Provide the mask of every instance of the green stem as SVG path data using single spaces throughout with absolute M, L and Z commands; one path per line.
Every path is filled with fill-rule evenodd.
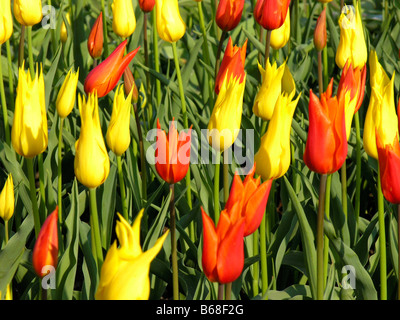
M 387 273 L 386 250 L 386 241 L 385 228 L 384 205 L 384 199 L 381 187 L 380 174 L 380 169 L 378 165 L 378 177 L 377 181 L 378 183 L 377 187 L 378 209 L 379 231 L 380 260 L 380 300 L 387 300 Z
M 2 108 L 4 125 L 5 134 L 6 142 L 9 146 L 11 142 L 10 136 L 10 132 L 8 120 L 8 116 L 6 99 L 4 85 L 2 67 L 1 61 L 0 63 L 0 91 Z M 1 43 L 0 45 L 0 62 L 1 60 Z
M 225 284 L 225 300 L 231 300 L 231 299 L 232 283 L 229 283 Z
M 128 207 L 127 203 L 126 198 L 125 186 L 123 173 L 122 168 L 122 161 L 121 156 L 117 156 L 117 164 L 119 180 L 120 191 L 121 195 L 122 205 L 123 216 L 127 222 L 128 220 L 129 222 L 128 215 Z
M 266 39 L 265 48 L 264 63 L 265 68 L 267 63 L 267 62 L 269 59 L 270 48 L 271 34 L 271 30 L 267 30 Z
M 327 86 L 329 82 L 328 65 L 328 46 L 326 45 L 323 50 L 323 64 L 324 68 L 323 69 L 323 76 L 324 82 L 322 83 L 326 86 Z M 327 10 L 328 10 L 328 6 L 327 3 L 324 3 L 323 6 Z M 325 91 L 325 86 L 323 90 Z
M 328 220 L 330 219 L 330 204 L 331 188 L 332 176 L 330 173 L 327 177 L 326 185 L 325 200 L 325 215 Z M 327 274 L 328 266 L 329 246 L 329 238 L 326 236 L 324 236 L 324 285 L 326 285 Z
M 28 158 L 24 158 L 26 159 L 27 166 L 28 176 L 30 187 L 30 196 L 32 205 L 34 222 L 34 226 L 36 238 L 37 238 L 40 231 L 41 226 L 39 213 L 37 200 L 36 195 L 35 174 L 34 172 L 33 159 Z
M 320 51 L 319 50 L 317 54 L 318 58 L 318 73 L 319 91 L 319 97 L 321 98 L 322 96 L 324 87 L 323 86 L 323 76 L 322 69 L 323 71 L 322 60 L 322 52 Z
M 139 147 L 141 166 L 141 170 L 142 174 L 141 178 L 142 182 L 142 200 L 147 200 L 147 176 L 145 162 L 144 146 L 142 130 L 139 116 L 136 103 L 134 103 L 134 112 L 136 123 L 138 133 L 139 143 Z
M 260 225 L 259 231 L 260 233 L 260 250 L 261 270 L 262 292 L 263 297 L 265 295 L 268 289 L 268 274 L 267 259 L 267 255 L 266 234 L 266 212 L 263 216 L 262 221 Z
M 178 271 L 177 252 L 176 231 L 176 227 L 175 204 L 175 199 L 174 184 L 170 184 L 170 191 L 171 195 L 170 206 L 170 215 L 171 249 L 172 270 L 173 278 L 173 300 L 179 300 L 179 284 Z
M 32 26 L 28 26 L 27 28 L 28 46 L 28 52 L 29 64 L 29 68 L 31 75 L 32 79 L 33 78 L 35 73 L 34 70 L 34 64 L 32 46 Z
M 156 14 L 156 10 L 152 10 L 152 19 L 153 39 L 153 49 L 155 68 L 156 73 L 160 73 L 159 50 L 158 47 L 158 35 L 156 27 L 156 22 L 157 19 Z M 160 105 L 162 96 L 161 93 L 161 85 L 160 80 L 156 79 L 156 89 L 157 105 Z
M 255 262 L 252 267 L 253 267 L 253 295 L 254 297 L 258 295 L 259 293 L 259 266 L 258 262 Z M 257 256 L 259 253 L 259 230 L 257 229 L 253 234 L 253 256 Z M 260 236 L 262 236 L 261 233 Z
M 40 203 L 41 213 L 41 220 L 43 223 L 46 217 L 46 207 L 45 209 L 46 199 L 44 183 L 44 170 L 43 157 L 43 153 L 41 153 L 37 156 L 38 160 L 39 178 Z
M 221 35 L 218 47 L 216 56 L 215 73 L 215 78 L 217 77 L 219 70 L 221 58 L 222 49 L 223 43 L 227 34 L 227 31 L 223 30 L 222 34 Z
M 218 300 L 224 300 L 224 284 L 218 284 Z
M 63 118 L 60 118 L 58 146 L 58 206 L 59 222 L 61 226 L 62 224 L 63 220 L 62 213 L 63 215 L 62 206 L 62 148 L 63 140 L 62 136 L 64 120 Z
M 316 241 L 317 245 L 317 300 L 323 300 L 324 292 L 324 249 L 324 222 L 325 200 L 326 189 L 327 175 L 322 173 L 320 180 L 319 199 L 318 213 L 317 220 L 317 237 Z
M 347 219 L 348 208 L 347 205 L 347 178 L 346 165 L 346 161 L 345 161 L 342 166 L 341 169 L 341 179 L 342 197 L 342 206 L 345 217 Z
M 21 25 L 21 32 L 19 44 L 18 59 L 18 67 L 19 69 L 22 65 L 24 60 L 24 56 L 25 38 L 25 26 Z
M 7 245 L 9 238 L 9 232 L 8 228 L 9 230 L 8 220 L 6 220 L 4 221 L 5 237 L 5 245 Z
M 103 22 L 103 29 L 104 45 L 104 49 L 105 57 L 107 57 L 109 56 L 108 39 L 108 34 L 107 19 L 105 7 L 104 0 L 101 0 L 101 6 Z
M 220 172 L 220 168 L 221 154 L 219 151 L 216 151 L 215 176 L 214 174 L 214 194 L 213 192 L 214 200 L 214 220 L 216 226 L 218 223 L 220 211 L 219 189 Z
M 355 209 L 356 225 L 358 225 L 358 222 L 360 213 L 361 183 L 361 142 L 360 129 L 359 114 L 357 111 L 354 117 L 355 121 L 356 137 L 356 183 L 355 204 Z
M 9 91 L 10 95 L 9 100 L 9 105 L 11 110 L 14 110 L 14 79 L 12 67 L 12 58 L 10 44 L 10 40 L 7 40 L 6 44 L 7 58 L 8 62 L 9 80 Z
M 100 232 L 100 227 L 97 207 L 96 190 L 96 188 L 89 188 L 90 208 L 91 219 L 92 227 L 91 225 L 92 232 L 94 236 L 93 238 L 95 243 L 91 245 L 95 247 L 96 256 L 96 260 L 99 274 L 100 272 L 103 261 L 103 255 L 101 239 Z
M 144 51 L 145 64 L 150 70 L 149 60 L 148 39 L 147 23 L 148 19 L 148 14 L 144 12 L 143 25 L 143 31 Z M 149 117 L 148 121 L 150 122 L 152 117 L 152 102 L 151 89 L 150 72 L 146 70 L 146 79 L 147 105 L 148 103 L 147 108 L 149 111 Z

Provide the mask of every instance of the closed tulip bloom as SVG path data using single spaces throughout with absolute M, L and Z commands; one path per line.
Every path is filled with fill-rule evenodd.
M 98 99 L 96 93 L 89 94 L 87 101 L 79 95 L 78 99 L 78 103 L 81 119 L 81 129 L 79 138 L 76 142 L 75 147 L 76 152 L 74 162 L 74 168 L 75 174 L 79 182 L 89 188 L 95 188 L 104 183 L 107 178 L 109 173 L 110 165 L 108 154 L 104 141 L 100 125 L 98 106 Z
M 270 44 L 273 49 L 278 50 L 284 47 L 288 42 L 290 38 L 290 27 L 291 29 L 290 22 L 290 10 L 288 10 L 285 21 L 283 25 L 277 29 L 272 30 L 271 35 Z
M 60 31 L 60 38 L 63 43 L 65 43 L 67 40 L 68 36 L 68 32 L 67 28 L 65 24 L 65 21 L 63 20 Z M 70 19 L 70 15 L 68 12 L 66 15 L 67 22 L 68 20 L 69 25 L 71 24 Z
M 284 63 L 278 68 L 275 62 L 271 65 L 268 58 L 266 65 L 265 71 L 259 63 L 258 67 L 261 74 L 262 83 L 258 92 L 252 109 L 254 114 L 264 120 L 269 120 L 271 119 L 279 96 L 283 93 L 291 94 L 295 92 L 295 83 L 288 66 Z
M 98 17 L 93 25 L 88 38 L 87 44 L 89 53 L 93 59 L 99 58 L 100 57 L 102 53 L 104 40 L 103 31 L 103 22 L 102 13 L 101 11 Z
M 144 210 L 142 209 L 137 216 L 132 226 L 118 213 L 119 221 L 116 222 L 116 233 L 119 243 L 118 247 L 116 239 L 108 251 L 101 269 L 100 280 L 95 296 L 95 300 L 148 300 L 150 295 L 150 278 L 149 280 L 150 265 L 162 248 L 164 242 L 170 231 L 165 232 L 155 243 L 155 245 L 143 253 L 140 241 L 140 226 Z
M 39 23 L 43 19 L 42 8 L 42 0 L 14 0 L 14 15 L 16 19 L 21 25 L 28 26 L 32 26 Z
M 264 29 L 271 30 L 278 29 L 284 24 L 288 10 L 290 2 L 290 0 L 258 0 L 254 9 L 254 17 L 258 24 L 260 24 Z
M 171 122 L 169 130 L 168 137 L 164 130 L 161 130 L 159 119 L 157 119 L 157 132 L 155 158 L 155 167 L 161 178 L 169 184 L 173 184 L 182 180 L 186 175 L 189 168 L 190 162 L 191 134 L 191 127 L 188 133 L 182 132 L 179 134 L 175 127 L 174 120 Z
M 47 267 L 50 266 L 57 268 L 58 260 L 58 250 L 59 246 L 58 241 L 58 206 L 46 219 L 41 228 L 35 243 L 32 256 L 32 261 L 35 272 L 39 278 L 41 278 L 46 275 L 48 271 Z
M 86 78 L 84 85 L 84 89 L 87 94 L 96 91 L 99 98 L 104 96 L 108 94 L 112 90 L 113 90 L 126 68 L 134 57 L 138 51 L 140 47 L 132 51 L 124 56 L 125 48 L 127 44 L 127 40 L 124 40 L 106 59 L 93 69 L 91 71 Z
M 14 212 L 15 199 L 14 196 L 14 188 L 13 181 L 11 173 L 10 173 L 0 194 L 0 216 L 4 221 L 8 221 L 12 216 Z
M 113 0 L 112 6 L 113 18 L 112 26 L 114 33 L 123 38 L 127 38 L 132 35 L 136 27 L 136 20 L 132 4 L 132 0 Z
M 235 174 L 233 180 L 228 199 L 226 203 L 225 208 L 228 212 L 232 212 L 233 207 L 235 203 L 240 203 L 241 213 L 237 218 L 244 218 L 245 222 L 244 235 L 245 237 L 253 233 L 258 229 L 264 215 L 272 183 L 272 180 L 265 181 L 261 185 L 261 177 L 254 178 L 256 166 L 255 164 L 252 169 L 245 178 L 243 182 L 238 174 Z
M 129 67 L 127 67 L 124 72 L 123 77 L 125 94 L 128 95 L 129 95 L 132 90 L 132 102 L 135 103 L 138 101 L 139 94 L 137 86 L 132 72 Z
M 226 209 L 221 212 L 218 223 L 216 228 L 212 219 L 205 213 L 201 207 L 203 226 L 203 240 L 202 263 L 203 270 L 207 278 L 212 282 L 217 282 L 221 284 L 229 283 L 235 281 L 242 273 L 244 265 L 244 232 L 245 222 L 243 217 L 239 219 L 235 218 L 241 215 L 240 203 L 235 203 L 229 214 Z
M 325 47 L 327 43 L 326 19 L 326 8 L 324 8 L 317 21 L 316 26 L 314 32 L 314 45 L 317 50 L 318 51 L 322 51 Z
M 394 100 L 394 73 L 391 80 L 387 75 L 385 71 L 379 62 L 375 51 L 371 51 L 369 60 L 370 70 L 370 79 L 371 93 L 370 100 L 365 119 L 363 134 L 363 145 L 365 150 L 368 155 L 378 160 L 378 154 L 376 146 L 376 129 L 380 123 L 384 123 L 386 125 L 380 127 L 380 136 L 384 145 L 392 143 L 398 131 L 398 122 Z
M 11 36 L 13 32 L 13 21 L 11 11 L 11 0 L 2 0 L 4 1 L 0 1 L 0 44 L 2 44 L 6 42 Z
M 254 159 L 257 164 L 256 173 L 260 175 L 264 180 L 276 179 L 284 175 L 289 168 L 291 160 L 291 145 L 290 140 L 291 126 L 294 112 L 300 97 L 300 95 L 294 100 L 294 92 L 291 94 L 282 93 L 279 97 L 276 104 L 273 115 L 269 124 L 267 131 L 262 138 L 260 148 L 255 155 Z
M 139 5 L 142 11 L 147 13 L 152 11 L 155 5 L 155 0 L 139 0 Z
M 354 68 L 362 68 L 366 64 L 368 55 L 364 34 L 360 11 L 357 4 L 355 4 L 355 12 L 349 7 L 344 7 L 348 9 L 346 13 L 342 13 L 339 19 L 340 33 L 340 39 L 336 54 L 336 63 L 340 69 L 343 69 L 348 59 L 351 62 Z
M 165 41 L 172 43 L 177 41 L 182 38 L 186 31 L 186 26 L 181 16 L 179 11 L 178 0 L 156 0 L 156 4 L 157 30 L 159 37 Z
M 47 148 L 48 142 L 48 130 L 45 100 L 45 91 L 43 74 L 41 69 L 40 74 L 37 69 L 33 80 L 29 71 L 25 73 L 23 64 L 19 70 L 19 76 L 13 123 L 12 127 L 11 136 L 12 145 L 16 152 L 20 155 L 27 158 L 31 158 L 43 152 Z
M 220 0 L 218 6 L 216 14 L 216 22 L 219 28 L 223 30 L 228 31 L 233 30 L 239 23 L 241 19 L 244 5 L 244 0 Z
M 129 94 L 125 100 L 124 93 L 124 89 L 122 84 L 117 89 L 114 98 L 113 107 L 110 121 L 106 135 L 106 141 L 108 146 L 117 156 L 121 156 L 128 148 L 130 144 L 131 140 L 130 135 L 130 116 L 132 96 L 132 90 Z
M 217 75 L 215 81 L 215 92 L 219 95 L 220 88 L 225 77 L 228 77 L 228 79 L 232 76 L 238 77 L 241 83 L 245 76 L 244 68 L 246 55 L 247 43 L 247 39 L 241 48 L 237 46 L 233 46 L 231 37 L 229 37 L 228 43 Z
M 346 133 L 344 105 L 338 103 L 337 97 L 332 97 L 333 78 L 328 86 L 327 90 L 320 99 L 310 90 L 309 113 L 309 124 L 307 140 L 303 160 L 309 169 L 320 174 L 328 174 L 336 172 L 343 164 L 346 159 L 348 147 Z
M 75 73 L 70 69 L 62 85 L 57 97 L 56 103 L 56 107 L 58 114 L 60 118 L 64 118 L 68 116 L 72 110 L 74 106 L 76 97 L 77 86 L 79 75 L 79 69 Z

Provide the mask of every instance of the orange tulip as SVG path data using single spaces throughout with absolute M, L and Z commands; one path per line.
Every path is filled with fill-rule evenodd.
M 126 68 L 134 57 L 138 51 L 140 47 L 132 51 L 124 56 L 125 48 L 127 44 L 127 40 L 124 40 L 104 61 L 97 66 L 90 72 L 85 80 L 84 89 L 87 94 L 91 93 L 96 90 L 98 97 L 102 97 L 108 94 L 115 86 L 121 77 Z
M 103 48 L 104 37 L 103 36 L 103 25 L 102 12 L 100 12 L 100 14 L 96 20 L 90 32 L 87 44 L 89 53 L 93 59 L 99 58 L 101 56 Z
M 39 233 L 33 250 L 32 259 L 33 266 L 35 271 L 37 275 L 41 278 L 46 275 L 43 268 L 47 266 L 57 267 L 58 259 L 58 206 L 47 218 L 43 224 Z
M 326 8 L 324 8 L 322 12 L 317 21 L 316 26 L 314 32 L 314 44 L 317 50 L 318 51 L 322 51 L 326 45 L 327 43 L 326 19 Z
M 219 27 L 223 30 L 228 31 L 233 30 L 239 23 L 241 19 L 244 5 L 244 0 L 220 0 L 218 6 L 216 14 L 216 22 Z
M 139 0 L 139 5 L 142 11 L 145 12 L 151 12 L 153 9 L 155 5 L 155 0 Z
M 291 0 L 258 0 L 254 9 L 254 16 L 257 23 L 261 25 L 264 29 L 271 30 L 277 29 L 282 26 L 285 21 L 289 6 Z

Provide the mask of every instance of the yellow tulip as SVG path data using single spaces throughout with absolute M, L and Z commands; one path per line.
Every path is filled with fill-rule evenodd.
M 123 38 L 127 38 L 132 35 L 136 27 L 136 20 L 132 4 L 132 0 L 114 0 L 112 4 L 113 18 L 112 27 L 114 32 L 119 36 Z
M 355 68 L 359 67 L 360 69 L 366 64 L 368 55 L 364 34 L 362 21 L 359 9 L 358 8 L 358 3 L 355 4 L 355 13 L 351 8 L 353 7 L 345 7 L 347 13 L 342 13 L 339 19 L 340 33 L 340 39 L 336 54 L 335 60 L 340 69 L 343 69 L 348 59 L 352 64 L 354 69 Z
M 265 120 L 270 120 L 273 114 L 277 99 L 281 94 L 282 92 L 291 93 L 295 90 L 295 85 L 294 80 L 287 65 L 284 63 L 278 69 L 275 62 L 272 66 L 268 59 L 267 61 L 265 71 L 259 63 L 258 66 L 262 79 L 262 84 L 256 96 L 253 108 L 253 111 L 255 115 Z
M 10 173 L 0 194 L 0 216 L 4 221 L 8 221 L 12 216 L 14 212 L 14 205 L 15 201 L 14 194 L 14 188 L 13 181 L 11 173 Z
M 271 35 L 270 44 L 273 49 L 278 50 L 282 48 L 286 45 L 290 38 L 290 10 L 288 10 L 285 21 L 283 25 L 277 29 L 272 30 Z
M 13 21 L 11 11 L 11 0 L 3 0 L 1 1 L 0 2 L 0 45 L 6 42 L 11 36 L 13 32 Z
M 290 155 L 290 138 L 293 115 L 301 94 L 294 100 L 293 99 L 295 92 L 293 91 L 292 93 L 288 94 L 284 92 L 279 96 L 270 122 L 267 131 L 262 138 L 260 148 L 255 155 L 254 159 L 256 163 L 256 173 L 262 177 L 266 181 L 270 179 L 276 179 L 284 175 L 287 171 L 290 165 L 291 158 Z
M 245 85 L 245 80 L 246 76 L 245 74 L 242 83 L 239 77 L 230 76 L 229 81 L 227 75 L 223 81 L 218 96 L 208 124 L 208 137 L 209 143 L 216 151 L 223 151 L 232 146 L 238 135 L 240 129 L 243 106 L 243 100 Z
M 95 295 L 95 300 L 148 300 L 150 293 L 150 281 L 149 277 L 150 265 L 161 249 L 169 231 L 166 232 L 158 239 L 153 247 L 143 253 L 140 242 L 140 225 L 144 210 L 142 209 L 136 218 L 132 226 L 119 214 L 120 221 L 117 221 L 116 228 L 116 233 L 119 243 L 119 249 L 117 246 L 117 241 L 114 242 L 108 251 L 104 262 L 101 269 L 99 286 Z
M 110 121 L 106 135 L 106 141 L 108 146 L 117 156 L 121 156 L 128 148 L 131 140 L 130 135 L 130 115 L 132 96 L 133 90 L 131 90 L 127 98 L 124 98 L 124 88 L 121 84 L 117 89 L 114 97 L 113 108 Z
M 76 73 L 73 73 L 72 68 L 71 68 L 68 73 L 57 96 L 56 105 L 57 111 L 60 117 L 60 118 L 64 118 L 68 116 L 74 107 L 76 95 L 77 86 L 79 74 L 79 68 Z
M 60 38 L 63 43 L 65 43 L 67 41 L 68 35 L 67 27 L 66 26 L 64 20 L 63 20 L 60 31 Z M 66 15 L 67 22 L 68 20 L 69 25 L 71 25 L 70 19 L 70 15 L 68 12 Z
M 179 11 L 178 0 L 156 0 L 157 31 L 159 36 L 164 40 L 171 43 L 177 41 L 182 38 L 186 31 L 186 25 L 182 19 Z
M 84 185 L 89 188 L 95 188 L 104 183 L 108 176 L 110 167 L 109 159 L 103 136 L 101 131 L 98 107 L 98 100 L 97 93 L 95 92 L 89 94 L 87 102 L 86 103 L 85 98 L 79 95 L 78 100 L 78 104 L 81 117 L 81 129 L 79 138 L 76 142 L 75 147 L 76 151 L 74 165 L 75 174 L 78 180 Z
M 388 144 L 392 144 L 398 132 L 398 121 L 394 99 L 394 73 L 390 80 L 379 62 L 375 51 L 371 51 L 369 60 L 370 70 L 370 76 L 371 96 L 365 119 L 363 134 L 363 142 L 366 153 L 373 158 L 378 159 L 378 155 L 376 143 L 376 131 L 377 129 L 384 145 Z
M 21 25 L 28 26 L 32 26 L 42 21 L 43 16 L 42 11 L 42 0 L 14 0 L 14 15 L 16 19 Z
M 43 152 L 47 148 L 48 142 L 48 129 L 45 102 L 45 91 L 43 74 L 41 69 L 39 76 L 37 69 L 34 79 L 31 78 L 30 72 L 25 73 L 23 64 L 19 70 L 19 76 L 12 129 L 11 134 L 12 146 L 18 154 L 27 158 L 31 158 Z

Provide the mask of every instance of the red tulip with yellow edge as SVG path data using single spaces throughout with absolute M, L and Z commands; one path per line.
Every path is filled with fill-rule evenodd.
M 58 250 L 59 246 L 58 241 L 58 206 L 46 219 L 41 228 L 34 246 L 32 257 L 32 261 L 35 272 L 37 276 L 41 278 L 47 274 L 48 269 L 44 267 L 51 266 L 57 269 L 58 259 Z
M 254 17 L 258 24 L 260 24 L 264 29 L 271 30 L 277 29 L 284 24 L 290 3 L 290 0 L 258 0 L 254 9 Z
M 102 12 L 100 12 L 100 14 L 93 25 L 88 38 L 87 44 L 89 53 L 93 59 L 99 58 L 100 57 L 102 53 L 104 40 L 103 31 L 103 23 Z
M 127 40 L 124 40 L 105 60 L 93 69 L 88 75 L 85 80 L 84 89 L 87 94 L 97 91 L 98 98 L 103 97 L 113 90 L 116 85 L 124 72 L 126 68 L 132 60 L 138 51 L 140 47 L 137 48 L 124 56 L 125 49 L 127 44 Z
M 219 28 L 223 30 L 228 31 L 233 30 L 239 23 L 241 19 L 244 5 L 244 0 L 220 0 L 218 6 L 216 14 L 216 22 Z
M 310 90 L 309 112 L 309 125 L 305 151 L 303 159 L 308 168 L 313 171 L 322 174 L 328 174 L 333 173 L 340 169 L 346 159 L 348 147 L 346 135 L 346 131 L 344 105 L 339 103 L 337 97 L 332 97 L 333 78 L 324 94 L 323 93 L 320 99 Z

